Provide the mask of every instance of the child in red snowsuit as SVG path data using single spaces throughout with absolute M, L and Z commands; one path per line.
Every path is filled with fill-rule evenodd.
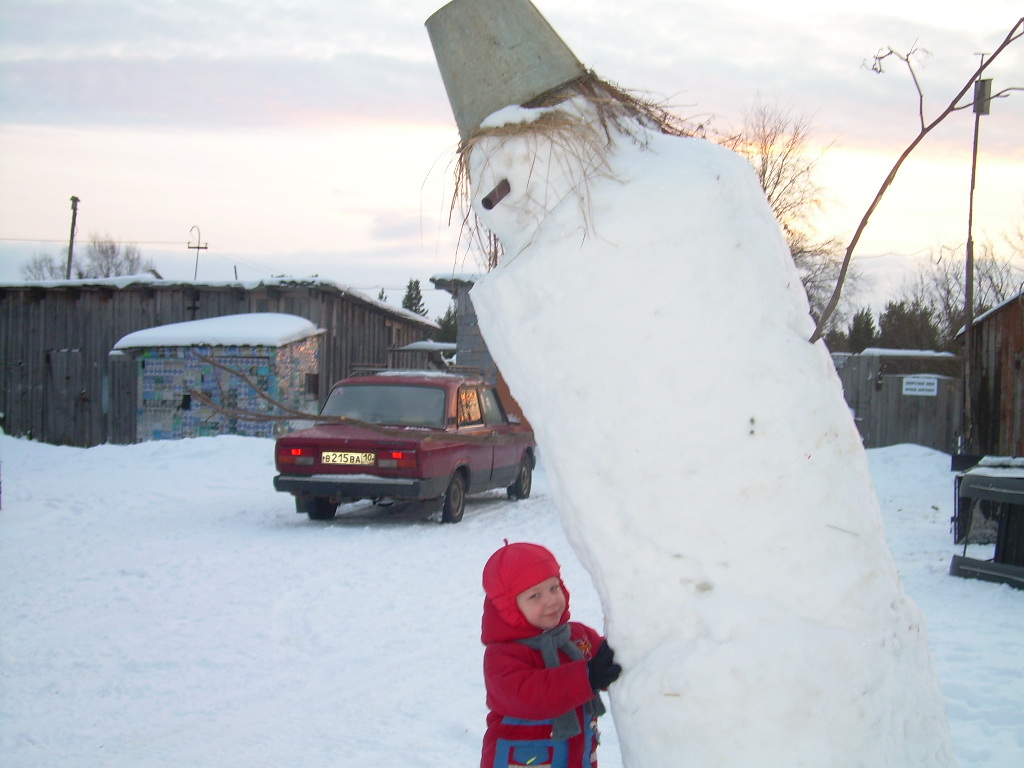
M 489 558 L 483 573 L 483 584 L 486 595 L 483 612 L 484 674 L 489 712 L 480 768 L 513 768 L 520 765 L 535 768 L 595 768 L 598 737 L 595 719 L 605 711 L 597 691 L 606 689 L 622 672 L 606 642 L 596 631 L 581 623 L 569 621 L 569 595 L 561 581 L 559 564 L 548 550 L 533 543 L 506 544 Z

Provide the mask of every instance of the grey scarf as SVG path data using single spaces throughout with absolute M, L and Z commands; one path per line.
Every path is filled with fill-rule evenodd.
M 566 623 L 534 637 L 519 640 L 519 642 L 541 652 L 546 669 L 560 666 L 559 650 L 563 651 L 572 660 L 584 660 L 584 655 L 571 638 L 571 626 Z M 574 709 L 553 718 L 552 738 L 556 740 L 564 740 L 580 733 L 580 727 Z M 596 692 L 594 697 L 584 705 L 584 721 L 605 714 L 605 706 Z

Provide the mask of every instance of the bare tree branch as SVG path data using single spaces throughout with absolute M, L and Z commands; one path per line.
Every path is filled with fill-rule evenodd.
M 228 409 L 213 403 L 211 399 L 203 392 L 190 389 L 189 394 L 198 401 L 212 408 L 219 413 L 236 418 L 243 418 L 254 421 L 283 421 L 297 418 L 307 420 L 313 419 L 322 420 L 318 415 L 292 409 L 274 398 L 264 391 L 247 375 L 220 362 L 212 357 L 200 354 L 192 349 L 192 355 L 197 359 L 242 380 L 262 399 L 283 413 L 277 415 L 239 409 Z M 352 421 L 341 417 L 323 417 L 322 421 Z
M 896 175 L 902 164 L 931 131 L 953 112 L 971 105 L 972 101 L 965 104 L 959 104 L 976 81 L 1006 47 L 1024 35 L 1024 16 L 1015 24 L 993 53 L 984 60 L 938 117 L 929 124 L 924 125 L 923 106 L 921 110 L 921 129 L 919 133 L 898 158 L 862 218 L 847 248 L 835 289 L 810 339 L 812 343 L 821 338 L 831 315 L 838 304 L 843 284 L 855 249 L 871 217 L 885 193 L 894 181 Z M 921 90 L 909 56 L 900 56 L 889 49 L 876 54 L 875 61 L 878 73 L 882 71 L 881 62 L 891 54 L 897 56 L 908 66 L 920 97 Z M 999 97 L 1003 97 L 1020 88 L 1009 88 L 999 92 Z

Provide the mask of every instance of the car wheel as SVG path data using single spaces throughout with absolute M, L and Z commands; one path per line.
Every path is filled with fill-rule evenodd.
M 462 472 L 456 472 L 451 480 L 444 496 L 441 519 L 442 523 L 457 523 L 462 520 L 465 507 L 465 480 Z
M 326 498 L 320 497 L 296 497 L 296 509 L 298 513 L 307 515 L 310 520 L 330 520 L 334 518 L 338 506 Z
M 507 488 L 507 493 L 509 498 L 514 500 L 525 499 L 529 497 L 532 489 L 532 463 L 529 456 L 525 456 L 520 467 L 519 472 L 514 483 Z

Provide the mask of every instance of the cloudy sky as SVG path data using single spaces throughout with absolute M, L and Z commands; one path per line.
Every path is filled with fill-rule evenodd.
M 423 22 L 444 3 L 433 0 L 0 0 L 0 281 L 17 280 L 22 265 L 36 253 L 66 258 L 73 195 L 80 198 L 76 252 L 95 234 L 137 244 L 167 278 L 211 280 L 317 275 L 374 293 L 382 286 L 398 300 L 408 279 L 478 269 L 459 247 L 457 227 L 449 226 L 451 165 L 458 136 Z M 672 104 L 677 113 L 725 132 L 758 100 L 811 116 L 813 140 L 827 146 L 819 177 L 828 198 L 821 233 L 848 239 L 897 156 L 918 131 L 918 97 L 906 70 L 895 65 L 879 76 L 863 66 L 880 47 L 908 51 L 915 45 L 932 53 L 917 69 L 925 95 L 924 118 L 933 119 L 967 80 L 984 52 L 993 51 L 1021 16 L 1020 0 L 859 0 L 855 2 L 716 0 L 534 0 L 584 65 L 626 88 L 648 91 Z M 960 246 L 966 238 L 973 117 L 968 110 L 952 116 L 909 160 L 874 218 L 858 251 L 858 262 L 884 286 L 941 245 Z M 1020 224 L 1024 208 L 1024 98 L 1024 91 L 997 103 L 982 120 L 974 237 L 997 243 Z M 1024 85 L 1023 39 L 1006 50 L 987 72 L 998 88 Z M 188 242 L 207 244 L 197 262 Z M 429 297 L 438 314 L 446 304 L 443 297 Z

